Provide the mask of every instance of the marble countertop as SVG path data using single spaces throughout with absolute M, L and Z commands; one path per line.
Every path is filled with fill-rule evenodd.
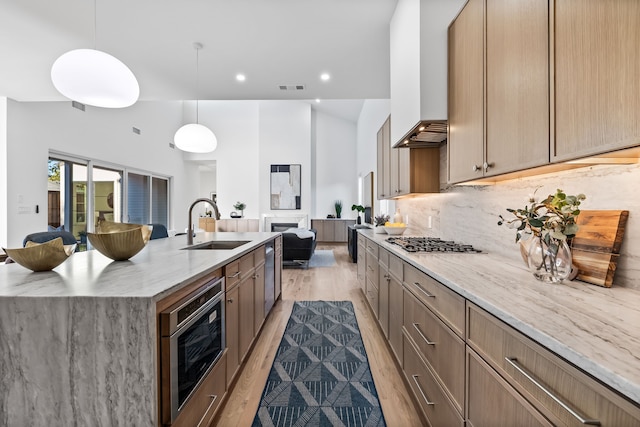
M 197 234 L 194 240 L 194 244 L 215 240 L 249 241 L 247 243 L 231 250 L 181 250 L 187 246 L 185 235 L 149 241 L 145 248 L 128 261 L 113 261 L 96 251 L 78 252 L 52 271 L 35 273 L 17 264 L 0 264 L 0 297 L 107 297 L 150 298 L 155 301 L 187 284 L 209 273 L 274 238 L 278 233 L 206 232 Z
M 359 230 L 359 232 L 503 321 L 601 381 L 636 402 L 640 401 L 640 291 L 620 287 L 604 288 L 578 281 L 556 284 L 538 282 L 522 264 L 517 264 L 488 253 L 472 254 L 460 253 L 430 254 L 415 254 L 407 252 L 396 245 L 386 242 L 387 234 L 375 234 L 370 230 Z

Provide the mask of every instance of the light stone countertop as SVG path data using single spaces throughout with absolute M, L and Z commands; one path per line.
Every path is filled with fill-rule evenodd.
M 386 242 L 387 234 L 375 234 L 369 230 L 358 230 L 365 236 L 440 282 L 532 339 L 635 402 L 640 402 L 640 294 L 637 290 L 620 287 L 605 288 L 578 281 L 556 284 L 548 284 L 537 281 L 523 264 L 515 264 L 489 253 L 470 254 L 464 253 L 416 254 L 407 252 L 398 246 Z
M 0 297 L 71 297 L 75 296 L 98 297 L 149 298 L 156 301 L 185 285 L 209 273 L 274 238 L 278 233 L 205 232 L 196 234 L 193 244 L 215 240 L 232 241 L 245 241 L 249 242 L 232 250 L 181 250 L 187 246 L 186 235 L 152 240 L 137 254 L 128 261 L 113 261 L 95 250 L 75 253 L 63 263 L 51 271 L 35 273 L 15 263 L 6 265 L 0 263 Z

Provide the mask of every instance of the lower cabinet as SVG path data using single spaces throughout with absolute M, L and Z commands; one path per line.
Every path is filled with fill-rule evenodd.
M 265 319 L 265 265 L 263 262 L 260 266 L 256 267 L 253 277 L 254 297 L 254 323 L 253 336 L 257 335 Z
M 365 292 L 366 286 L 366 247 L 364 242 L 365 238 L 361 235 L 359 235 L 358 238 L 357 263 L 357 279 L 361 289 Z
M 379 254 L 378 303 L 379 308 L 378 311 L 378 319 L 385 336 L 388 340 L 389 336 L 389 286 L 391 278 L 389 272 L 389 253 L 386 249 L 379 248 Z
M 275 240 L 274 251 L 275 249 L 274 265 L 275 273 L 274 271 L 275 277 L 274 289 L 275 295 L 275 301 L 280 297 L 282 286 L 281 280 L 282 266 L 282 236 L 278 236 Z
M 405 335 L 403 338 L 404 353 L 404 375 L 415 396 L 420 408 L 433 427 L 464 426 L 464 421 L 462 417 L 453 406 L 426 365 L 422 360 L 419 351 Z
M 247 352 L 253 340 L 254 334 L 254 319 L 255 315 L 254 308 L 254 281 L 251 275 L 240 282 L 239 287 L 239 308 L 240 314 L 239 318 L 238 333 L 240 361 L 244 360 L 244 356 Z
M 393 255 L 390 255 L 389 288 L 388 292 L 389 318 L 389 327 L 388 338 L 389 342 L 398 362 L 402 367 L 403 361 L 403 350 L 402 335 L 403 315 L 404 311 L 403 304 L 402 267 L 400 259 Z M 394 272 L 394 263 L 400 263 L 400 273 Z
M 347 226 L 355 224 L 356 220 L 352 219 L 341 219 L 338 218 L 334 219 L 311 219 L 311 227 L 317 231 L 317 242 L 337 242 L 342 243 L 348 241 Z
M 231 383 L 237 371 L 240 364 L 239 347 L 239 337 L 238 332 L 240 308 L 239 301 L 239 287 L 235 286 L 230 290 L 226 291 L 225 311 L 227 358 L 227 384 Z

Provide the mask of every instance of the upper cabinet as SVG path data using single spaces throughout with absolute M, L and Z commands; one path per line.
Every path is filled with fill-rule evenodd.
M 418 193 L 439 193 L 440 184 L 439 179 L 440 151 L 438 147 L 432 148 L 391 148 L 389 137 L 390 118 L 387 118 L 377 134 L 377 163 L 378 167 L 377 176 L 377 193 L 378 199 L 391 199 Z
M 556 0 L 553 30 L 555 42 L 555 97 L 555 142 L 552 146 L 552 161 L 567 160 L 639 145 L 640 141 L 640 63 L 640 2 L 636 0 L 608 0 L 604 1 Z
M 454 183 L 486 177 L 547 164 L 549 160 L 549 60 L 548 9 L 547 0 L 470 0 L 449 28 L 449 181 Z
M 449 183 L 455 183 L 500 176 L 506 177 L 567 168 L 562 162 L 615 151 L 621 149 L 640 146 L 640 121 L 636 119 L 640 106 L 640 63 L 637 49 L 640 44 L 640 2 L 633 0 L 606 0 L 598 1 L 568 0 L 469 0 L 449 28 L 449 113 L 448 153 L 449 157 Z M 584 164 L 597 163 L 597 159 L 583 160 Z

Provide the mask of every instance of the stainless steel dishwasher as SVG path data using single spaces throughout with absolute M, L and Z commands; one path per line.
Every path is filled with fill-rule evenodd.
M 269 313 L 275 302 L 275 261 L 274 242 L 270 241 L 265 246 L 265 315 Z

